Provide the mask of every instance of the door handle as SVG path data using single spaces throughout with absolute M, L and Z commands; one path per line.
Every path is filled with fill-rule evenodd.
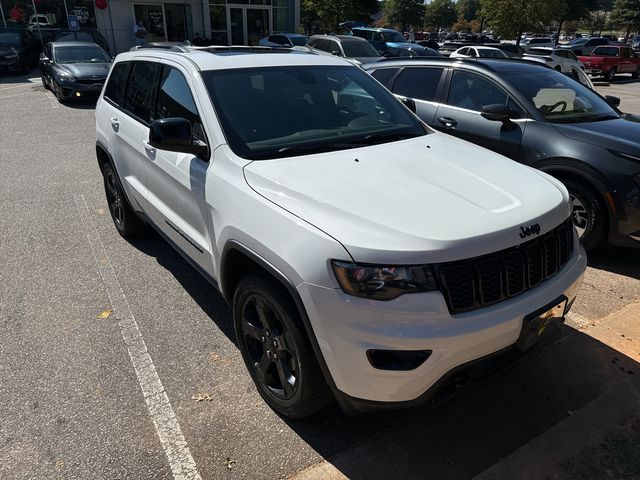
M 156 148 L 155 148 L 147 141 L 143 141 L 143 145 L 147 154 L 147 155 L 151 160 L 155 160 L 156 152 Z
M 118 132 L 120 124 L 118 119 L 115 117 L 113 117 L 109 119 L 112 127 L 115 132 Z
M 437 120 L 447 128 L 452 128 L 457 125 L 457 121 L 451 118 L 445 117 L 439 117 Z

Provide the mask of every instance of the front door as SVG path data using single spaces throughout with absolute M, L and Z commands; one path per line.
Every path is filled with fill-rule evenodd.
M 260 39 L 269 35 L 272 33 L 272 14 L 270 6 L 229 5 L 227 9 L 227 23 L 229 27 L 228 37 L 229 45 L 257 45 Z
M 512 112 L 512 118 L 521 118 L 525 116 L 523 110 L 507 95 L 505 91 L 491 80 L 475 73 L 459 70 L 453 72 L 446 102 L 439 105 L 431 125 L 438 129 L 494 151 L 518 161 L 524 130 L 528 121 L 524 120 L 516 120 L 509 125 L 505 125 L 501 122 L 487 120 L 481 116 L 482 106 L 497 104 L 507 105 Z

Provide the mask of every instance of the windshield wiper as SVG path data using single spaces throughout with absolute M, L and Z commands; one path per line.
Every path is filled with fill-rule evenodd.
M 354 148 L 365 145 L 361 143 L 331 143 L 329 144 L 298 146 L 287 146 L 274 150 L 270 150 L 266 152 L 258 152 L 254 154 L 245 155 L 245 158 L 256 160 L 280 158 L 295 156 L 306 154 L 322 153 L 327 152 Z
M 422 136 L 425 134 L 417 133 L 403 133 L 395 132 L 393 133 L 376 133 L 370 134 L 365 136 L 363 140 L 368 145 L 387 142 L 403 140 L 420 136 Z
M 611 120 L 620 118 L 619 116 L 615 115 L 604 115 L 597 117 L 592 120 L 590 120 L 591 122 L 602 121 Z

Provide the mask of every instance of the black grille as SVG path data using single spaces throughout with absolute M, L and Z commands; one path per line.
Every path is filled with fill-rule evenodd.
M 78 79 L 77 82 L 78 84 L 89 85 L 100 85 L 104 84 L 105 80 L 105 78 L 101 78 L 99 79 Z
M 570 219 L 546 234 L 533 239 L 515 247 L 491 254 L 460 261 L 435 265 L 435 269 L 450 312 L 459 313 L 472 310 L 507 299 L 535 287 L 558 271 L 570 258 L 574 248 L 573 241 L 573 221 Z

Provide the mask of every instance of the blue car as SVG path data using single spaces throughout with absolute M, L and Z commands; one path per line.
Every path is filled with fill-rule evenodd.
M 400 32 L 392 29 L 363 27 L 355 27 L 351 29 L 352 35 L 367 39 L 375 48 L 382 56 L 388 49 L 410 49 L 415 47 L 415 43 L 409 43 Z

